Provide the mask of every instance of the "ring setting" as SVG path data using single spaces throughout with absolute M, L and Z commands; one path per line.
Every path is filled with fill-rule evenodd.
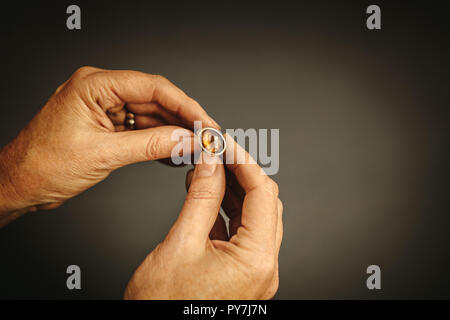
M 197 132 L 197 138 L 200 145 L 203 151 L 212 156 L 220 156 L 225 152 L 227 145 L 224 137 L 220 131 L 214 128 L 203 128 Z

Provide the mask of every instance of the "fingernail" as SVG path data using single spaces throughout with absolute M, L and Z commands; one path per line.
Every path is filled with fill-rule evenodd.
M 216 169 L 217 165 L 218 157 L 212 156 L 209 155 L 203 152 L 202 153 L 202 157 L 201 162 L 198 163 L 196 167 L 196 174 L 198 177 L 211 176 L 213 175 Z

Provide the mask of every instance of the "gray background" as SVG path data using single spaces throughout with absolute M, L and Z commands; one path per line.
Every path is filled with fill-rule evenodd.
M 78 67 L 85 65 L 114 69 L 133 69 L 166 76 L 199 102 L 225 128 L 280 128 L 280 173 L 275 176 L 285 208 L 285 235 L 280 258 L 280 287 L 276 299 L 331 298 L 450 298 L 449 228 L 450 224 L 448 99 L 449 29 L 443 8 L 437 4 L 417 5 L 412 1 L 378 2 L 382 9 L 382 31 L 370 32 L 365 27 L 365 9 L 371 2 L 311 1 L 294 4 L 279 2 L 196 2 L 187 4 L 143 2 L 77 2 L 82 8 L 82 31 L 68 31 L 65 27 L 67 0 L 2 8 L 2 124 L 0 128 L 0 145 L 9 142 L 44 104 L 53 91 Z M 0 231 L 0 298 L 121 298 L 128 279 L 145 256 L 162 240 L 176 218 L 185 196 L 184 179 L 187 168 L 170 168 L 157 163 L 144 163 L 120 169 L 103 182 L 52 212 L 28 214 Z M 67 291 L 65 269 L 70 263 L 82 267 L 82 291 Z M 382 270 L 382 291 L 368 291 L 365 285 L 367 265 L 378 264 Z

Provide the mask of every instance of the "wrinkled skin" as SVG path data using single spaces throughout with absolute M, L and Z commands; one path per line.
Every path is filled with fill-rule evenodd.
M 169 158 L 174 147 L 180 141 L 172 141 L 174 130 L 181 130 L 186 137 L 192 137 L 193 121 L 202 121 L 205 126 L 220 128 L 197 103 L 165 78 L 133 71 L 111 71 L 88 67 L 83 67 L 58 88 L 46 104 L 17 137 L 0 150 L 0 228 L 26 212 L 54 208 L 106 178 L 114 169 L 136 162 Z M 227 136 L 228 152 L 235 150 L 234 157 L 243 156 L 246 161 L 223 165 L 218 159 L 202 155 L 205 162 L 197 164 L 194 171 L 189 171 L 187 177 L 188 193 L 179 217 L 163 242 L 149 254 L 133 275 L 125 291 L 125 299 L 270 299 L 278 289 L 278 256 L 282 239 L 282 204 L 278 197 L 278 187 L 244 151 Z M 136 113 L 136 130 L 126 131 L 124 125 L 126 111 Z M 221 206 L 230 220 L 229 233 L 222 218 L 218 213 Z
M 283 206 L 278 197 L 278 185 L 264 174 L 258 164 L 227 164 L 227 180 L 224 167 L 219 160 L 213 174 L 203 173 L 210 164 L 206 163 L 197 164 L 194 172 L 189 172 L 187 178 L 189 188 L 185 203 L 178 219 L 163 242 L 147 256 L 130 281 L 125 294 L 125 299 L 271 299 L 278 289 L 278 257 L 283 233 L 282 218 Z M 230 239 L 227 233 L 224 221 L 218 213 L 221 205 L 230 219 Z M 228 136 L 226 144 L 240 148 Z M 204 158 L 211 158 L 203 154 Z
M 111 171 L 128 164 L 143 161 L 168 158 L 171 154 L 171 150 L 178 141 L 172 141 L 171 136 L 174 130 L 193 127 L 193 122 L 197 120 L 212 126 L 218 126 L 194 100 L 189 97 L 165 78 L 133 71 L 111 71 L 88 67 L 83 67 L 76 71 L 71 78 L 59 87 L 46 104 L 17 137 L 0 151 L 0 227 L 24 212 L 56 207 L 66 200 L 75 196 L 106 178 Z M 125 102 L 136 115 L 137 128 L 146 130 L 124 131 L 123 125 L 117 124 L 121 116 L 125 117 Z M 185 135 L 192 135 L 192 131 L 186 130 Z

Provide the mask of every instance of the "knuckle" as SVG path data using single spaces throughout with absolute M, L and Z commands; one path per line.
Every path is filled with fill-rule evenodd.
M 263 182 L 263 187 L 266 191 L 275 196 L 278 197 L 279 192 L 279 188 L 277 183 L 275 181 L 268 177 L 266 177 L 266 179 L 264 183 Z
M 219 194 L 211 190 L 206 189 L 202 188 L 198 188 L 193 186 L 189 189 L 186 200 L 216 200 L 219 198 Z
M 186 98 L 186 104 L 192 106 L 194 108 L 202 108 L 200 104 L 194 99 L 185 94 L 182 90 L 183 94 L 185 100 Z
M 66 86 L 68 82 L 67 80 L 66 82 L 65 82 L 59 86 L 58 87 L 55 91 L 54 95 L 58 95 Z
M 112 71 L 116 74 L 120 74 L 120 76 L 123 80 L 124 81 L 128 81 L 132 82 L 137 80 L 135 79 L 142 79 L 142 75 L 143 77 L 145 74 L 141 72 L 132 70 L 123 70 L 121 71 Z
M 165 76 L 161 75 L 157 74 L 159 75 L 154 75 L 154 79 L 159 82 L 169 82 L 169 81 Z
M 284 209 L 284 207 L 283 203 L 279 198 L 278 201 L 278 210 L 282 213 Z
M 74 72 L 74 73 L 72 77 L 75 79 L 77 79 L 85 77 L 90 74 L 94 72 L 99 69 L 89 66 L 83 66 L 79 68 Z
M 149 139 L 146 148 L 146 155 L 147 159 L 152 160 L 157 159 L 160 153 L 161 147 L 161 141 L 159 136 L 157 135 L 151 135 Z

